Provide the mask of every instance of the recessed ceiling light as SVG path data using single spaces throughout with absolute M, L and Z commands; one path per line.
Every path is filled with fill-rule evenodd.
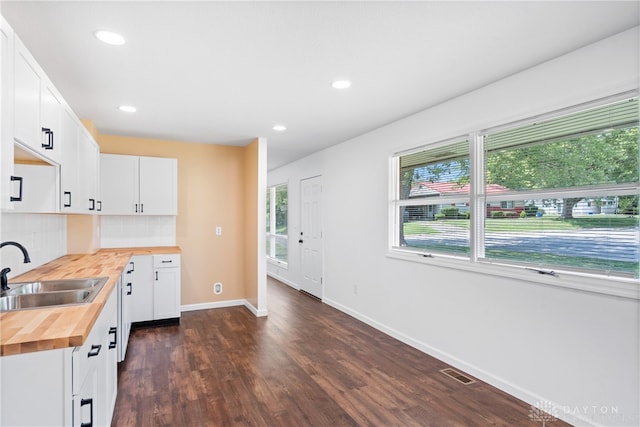
M 125 112 L 129 113 L 133 113 L 137 111 L 137 110 L 135 107 L 127 105 L 121 105 L 120 107 L 119 105 L 119 110 Z
M 273 126 L 272 130 L 273 129 L 275 131 L 281 132 L 286 130 L 287 129 L 286 126 L 280 124 Z
M 105 43 L 113 45 L 122 45 L 126 43 L 125 38 L 121 35 L 110 31 L 104 30 L 96 30 L 93 35 L 99 40 Z
M 337 80 L 332 82 L 332 87 L 336 89 L 346 89 L 350 87 L 351 87 L 351 81 L 347 80 Z

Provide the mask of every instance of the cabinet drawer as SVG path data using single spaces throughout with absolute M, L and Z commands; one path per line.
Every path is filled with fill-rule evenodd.
M 163 255 L 153 255 L 153 264 L 154 268 L 180 267 L 180 254 L 167 254 Z

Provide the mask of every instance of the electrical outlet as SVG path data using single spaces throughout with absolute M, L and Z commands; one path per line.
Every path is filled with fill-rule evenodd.
M 223 235 L 222 234 L 222 227 L 218 226 L 215 228 L 215 232 L 217 236 Z
M 222 293 L 223 292 L 223 288 L 222 283 L 218 282 L 215 282 L 213 286 L 213 290 L 214 294 L 218 295 Z

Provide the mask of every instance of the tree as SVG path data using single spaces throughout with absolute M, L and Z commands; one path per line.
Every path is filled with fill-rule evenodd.
M 487 183 L 499 184 L 512 190 L 550 189 L 602 184 L 638 182 L 638 127 L 631 127 L 561 140 L 514 147 L 487 153 L 486 158 L 486 175 Z M 562 203 L 563 207 L 562 218 L 571 218 L 573 208 L 582 198 L 565 198 Z

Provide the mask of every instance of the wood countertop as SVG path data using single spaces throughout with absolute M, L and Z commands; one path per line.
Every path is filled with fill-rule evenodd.
M 104 305 L 116 287 L 119 278 L 132 255 L 147 255 L 180 253 L 179 247 L 147 247 L 143 248 L 126 248 L 102 249 L 94 254 L 69 255 L 61 257 L 12 279 L 9 283 L 75 278 L 103 277 L 107 276 L 109 279 L 100 292 L 91 303 L 62 307 L 53 307 L 4 312 L 0 313 L 0 356 L 5 356 L 61 348 L 81 346 L 88 336 Z

